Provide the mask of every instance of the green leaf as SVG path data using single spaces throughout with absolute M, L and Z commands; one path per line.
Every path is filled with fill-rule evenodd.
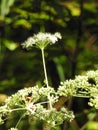
M 4 45 L 5 43 L 5 45 L 10 51 L 14 51 L 18 46 L 18 44 L 14 42 L 9 40 L 5 40 Z
M 1 3 L 1 16 L 5 16 L 9 13 L 10 9 L 10 8 L 14 3 L 15 0 L 2 0 Z
M 80 13 L 80 8 L 78 3 L 73 1 L 74 2 L 60 2 L 60 4 L 64 6 L 70 10 L 72 15 L 75 16 L 79 16 L 81 12 Z
M 91 121 L 87 124 L 86 129 L 87 130 L 97 130 L 98 128 L 98 122 L 92 121 Z
M 28 21 L 24 19 L 19 19 L 21 20 L 17 20 L 14 24 L 15 27 L 22 26 L 29 29 L 33 26 L 29 23 L 31 22 L 28 22 Z

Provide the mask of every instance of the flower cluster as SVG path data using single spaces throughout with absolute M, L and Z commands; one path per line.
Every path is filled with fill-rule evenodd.
M 40 105 L 36 107 L 38 108 L 37 109 L 35 114 L 33 115 L 31 115 L 33 119 L 42 120 L 46 123 L 48 123 L 46 124 L 52 127 L 54 127 L 63 123 L 64 120 L 68 120 L 71 121 L 74 117 L 74 115 L 72 111 L 67 111 L 67 109 L 63 107 L 64 108 L 62 108 L 58 111 L 57 112 L 56 108 L 48 109 L 42 108 L 44 107 Z
M 4 106 L 0 107 L 0 122 L 3 123 L 3 116 L 7 116 L 13 112 L 17 111 L 18 112 L 22 111 L 22 114 L 25 116 L 29 116 L 31 118 L 32 116 L 32 119 L 41 120 L 45 122 L 52 127 L 56 127 L 54 126 L 61 124 L 65 119 L 70 120 L 72 120 L 74 117 L 73 113 L 71 111 L 67 111 L 65 108 L 61 108 L 61 110 L 56 110 L 56 108 L 48 108 L 48 104 L 50 100 L 52 104 L 53 107 L 53 105 L 56 101 L 57 102 L 59 97 L 54 89 L 50 87 L 46 88 L 42 87 L 41 88 L 36 85 L 37 86 L 22 89 L 20 90 L 16 93 L 9 97 L 6 101 Z M 12 128 L 11 130 L 16 130 L 16 128 Z M 49 97 L 47 96 L 50 95 Z M 49 98 L 51 99 L 48 99 Z
M 58 92 L 60 96 L 67 96 L 65 97 L 72 96 L 80 96 L 84 95 L 85 96 L 89 94 L 88 91 L 91 86 L 91 84 L 89 84 L 88 79 L 88 77 L 86 76 L 76 76 L 75 79 L 71 80 L 73 79 L 67 80 L 65 82 L 61 82 L 61 84 L 58 89 Z
M 97 110 L 98 108 L 98 70 L 94 71 L 89 71 L 88 70 L 87 75 L 89 78 L 89 83 L 92 84 L 93 87 L 90 89 L 90 93 L 91 97 L 90 100 L 89 105 L 96 108 Z
M 62 38 L 59 32 L 54 33 L 56 34 L 45 33 L 39 32 L 39 33 L 34 35 L 34 36 L 29 38 L 22 44 L 23 48 L 26 48 L 27 49 L 32 47 L 35 46 L 38 48 L 43 49 L 47 47 L 47 45 L 51 44 L 49 45 L 53 44 L 59 40 L 57 39 L 61 39 Z
M 96 85 L 98 84 L 98 70 L 95 71 L 91 70 L 92 71 L 88 71 L 86 75 L 90 78 L 88 79 L 92 79 L 93 84 L 97 84 Z M 94 83 L 94 82 L 95 82 L 96 83 Z
M 60 96 L 64 96 L 66 97 L 71 96 L 82 97 L 87 98 L 85 97 L 90 98 L 90 100 L 89 105 L 93 106 L 98 109 L 98 70 L 94 71 L 88 71 L 85 76 L 76 76 L 75 79 L 71 80 L 72 79 L 68 80 L 64 81 L 66 82 L 61 82 L 61 84 L 58 89 L 58 93 Z
M 95 96 L 90 98 L 90 102 L 88 104 L 92 107 L 96 107 L 94 108 L 98 109 L 98 94 L 97 92 L 97 96 Z

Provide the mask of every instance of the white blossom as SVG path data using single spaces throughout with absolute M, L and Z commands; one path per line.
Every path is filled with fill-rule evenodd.
M 39 32 L 38 34 L 34 34 L 34 36 L 30 37 L 22 44 L 23 48 L 30 48 L 34 46 L 39 47 L 37 48 L 44 49 L 46 46 L 47 48 L 47 44 L 48 46 L 50 43 L 50 45 L 55 43 L 59 40 L 57 39 L 61 39 L 62 38 L 60 33 L 58 32 L 57 32 L 53 34 L 49 33 L 45 33 Z

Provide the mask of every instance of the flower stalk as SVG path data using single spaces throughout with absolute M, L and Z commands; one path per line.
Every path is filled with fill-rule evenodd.
M 49 86 L 47 73 L 46 68 L 45 57 L 44 53 L 44 49 L 43 48 L 41 49 L 42 57 L 43 65 L 45 78 L 46 87 L 48 88 Z M 52 108 L 52 104 L 50 94 L 48 94 L 48 98 L 49 102 L 48 108 L 52 109 L 50 108 Z
M 44 49 L 41 49 L 42 57 L 43 65 L 45 78 L 46 86 L 48 87 L 49 86 L 47 74 L 46 67 L 45 58 L 44 53 Z

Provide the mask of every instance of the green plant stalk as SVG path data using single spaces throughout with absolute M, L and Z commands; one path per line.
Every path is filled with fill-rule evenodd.
M 23 114 L 18 121 L 15 127 L 16 128 L 17 128 L 20 122 L 24 116 L 26 114 Z
M 44 49 L 42 48 L 41 50 L 42 54 L 42 58 L 44 71 L 45 78 L 47 89 L 49 86 L 47 74 L 46 67 L 44 52 Z M 51 100 L 50 95 L 51 94 L 48 94 L 49 106 L 49 108 L 52 108 L 52 104 L 50 98 Z
M 43 66 L 44 70 L 45 80 L 47 88 L 49 87 L 48 78 L 46 68 L 45 57 L 44 53 L 44 49 L 41 49 L 42 55 Z M 52 104 L 50 98 L 50 94 L 48 94 L 49 105 L 48 108 L 52 108 Z M 50 130 L 50 127 L 45 124 L 44 123 L 43 130 Z
M 42 58 L 44 71 L 45 78 L 46 86 L 48 87 L 49 86 L 48 81 L 47 73 L 46 68 L 45 58 L 44 53 L 44 49 L 41 49 L 42 54 Z

